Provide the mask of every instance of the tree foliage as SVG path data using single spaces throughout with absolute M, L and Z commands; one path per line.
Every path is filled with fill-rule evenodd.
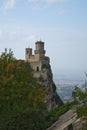
M 85 119 L 85 120 L 87 123 L 87 81 L 86 83 L 87 79 L 86 80 L 84 84 L 83 84 L 82 88 L 80 88 L 76 86 L 72 94 L 74 100 L 73 103 L 75 106 L 76 104 L 77 110 L 78 117 L 83 117 L 81 118 Z M 86 122 L 83 127 L 83 130 L 87 130 L 87 124 Z M 87 75 L 86 74 L 86 78 L 87 78 Z
M 68 110 L 69 108 L 67 105 L 60 108 L 56 108 L 56 109 L 50 111 L 50 112 L 46 110 L 46 105 L 44 101 L 44 100 L 48 93 L 38 82 L 38 79 L 35 79 L 33 76 L 33 72 L 29 64 L 22 60 L 18 60 L 14 58 L 13 53 L 11 50 L 11 48 L 8 52 L 6 48 L 5 50 L 6 51 L 2 53 L 0 57 L 0 130 L 44 130 L 57 120 L 59 116 Z
M 27 130 L 31 130 L 42 129 L 45 121 L 42 120 L 44 120 L 43 111 L 42 111 L 45 107 L 44 99 L 47 93 L 38 83 L 36 79 L 33 77 L 32 70 L 30 67 L 29 63 L 26 63 L 22 60 L 17 60 L 13 57 L 13 53 L 10 49 L 8 53 L 6 48 L 5 50 L 6 51 L 2 53 L 0 57 L 0 130 L 22 130 L 26 129 Z

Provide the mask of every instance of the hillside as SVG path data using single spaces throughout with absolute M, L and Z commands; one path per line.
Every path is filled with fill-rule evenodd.
M 43 130 L 49 125 L 51 125 L 48 122 L 48 117 L 52 116 L 51 109 L 61 105 L 63 103 L 62 102 L 56 92 L 56 87 L 53 82 L 52 79 L 52 75 L 47 76 L 49 77 L 45 83 L 45 87 L 47 84 L 48 88 L 43 87 L 44 79 L 40 77 L 41 78 L 34 78 L 34 74 L 33 71 L 28 63 L 23 60 L 18 60 L 14 58 L 13 53 L 10 49 L 8 53 L 6 48 L 5 50 L 6 51 L 2 53 L 0 57 L 0 129 L 3 130 L 8 130 L 6 129 L 13 130 L 25 130 L 23 129 L 30 130 Z M 50 109 L 50 113 L 48 110 L 48 99 L 52 99 L 50 100 L 50 104 L 53 106 Z M 46 69 L 43 71 L 49 72 L 46 74 L 51 74 L 51 71 L 52 70 L 44 68 Z M 51 124 L 54 120 L 52 122 L 52 119 L 51 120 Z M 55 89 L 53 87 L 54 85 Z M 51 90 L 50 88 L 51 86 Z

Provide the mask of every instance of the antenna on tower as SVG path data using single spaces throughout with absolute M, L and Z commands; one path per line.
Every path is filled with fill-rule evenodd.
M 30 48 L 30 45 L 28 45 L 28 48 Z
M 40 40 L 41 42 L 41 37 Z

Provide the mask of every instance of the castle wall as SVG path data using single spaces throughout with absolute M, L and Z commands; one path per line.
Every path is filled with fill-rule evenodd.
M 33 62 L 36 62 L 40 60 L 39 55 L 30 55 L 32 56 L 28 56 L 26 59 L 26 61 L 31 62 L 29 63 Z
M 40 59 L 40 55 L 38 54 L 33 55 L 35 56 L 36 61 L 39 61 Z
M 42 69 L 42 62 L 31 62 L 30 65 L 31 66 L 33 70 L 37 71 L 41 71 Z

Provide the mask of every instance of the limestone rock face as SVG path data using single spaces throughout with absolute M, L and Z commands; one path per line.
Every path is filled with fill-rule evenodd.
M 59 96 L 58 95 L 56 91 L 56 86 L 54 82 L 53 81 L 53 77 L 51 69 L 50 64 L 42 66 L 42 70 L 40 71 L 34 71 L 34 77 L 39 78 L 39 83 L 40 83 L 42 87 L 46 89 L 48 93 L 48 95 L 45 100 L 45 101 L 47 105 L 47 109 L 50 110 L 53 108 L 55 108 L 62 105 L 63 103 Z

